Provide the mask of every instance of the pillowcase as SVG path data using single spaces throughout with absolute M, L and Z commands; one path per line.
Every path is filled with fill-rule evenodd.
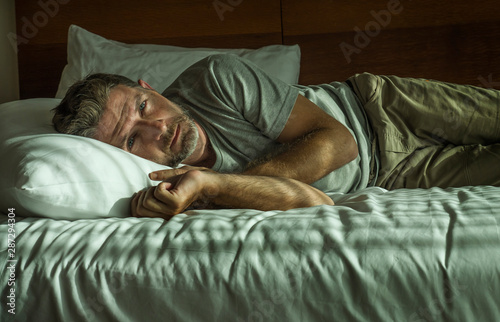
M 17 216 L 38 216 L 59 219 L 71 219 L 113 217 L 129 217 L 129 205 L 131 196 L 136 192 L 146 187 L 158 184 L 148 178 L 148 172 L 168 168 L 93 139 L 56 133 L 51 125 L 52 110 L 61 100 L 52 98 L 14 101 L 0 105 L 0 185 L 0 211 L 6 213 L 8 208 L 14 208 Z
M 298 45 L 289 46 L 281 45 L 272 45 L 253 50 L 247 49 L 232 49 L 186 48 L 162 45 L 128 44 L 106 39 L 75 25 L 71 25 L 68 34 L 68 63 L 64 68 L 57 92 L 56 98 L 63 98 L 68 88 L 75 82 L 90 74 L 100 72 L 116 74 L 120 74 L 134 80 L 143 79 L 160 93 L 172 83 L 183 70 L 209 55 L 221 53 L 233 53 L 254 63 L 270 75 L 278 78 L 290 84 L 297 84 L 300 70 L 300 49 Z

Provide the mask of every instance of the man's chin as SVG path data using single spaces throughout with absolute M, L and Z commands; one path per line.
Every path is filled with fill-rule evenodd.
M 177 155 L 163 163 L 165 165 L 173 168 L 178 166 L 183 163 L 186 164 L 190 164 L 190 158 L 194 152 L 194 148 L 191 143 L 189 146 L 185 146 L 182 151 L 177 154 Z

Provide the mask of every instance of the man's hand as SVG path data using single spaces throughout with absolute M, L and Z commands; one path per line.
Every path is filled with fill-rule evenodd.
M 212 172 L 211 170 L 204 168 L 186 166 L 181 168 L 154 172 L 149 175 L 152 180 L 164 181 L 155 187 L 151 187 L 146 190 L 140 191 L 132 198 L 131 205 L 132 216 L 139 217 L 160 217 L 168 219 L 172 216 L 182 212 L 194 202 L 205 198 L 204 194 L 206 181 L 202 172 Z
M 141 217 L 160 217 L 168 219 L 172 216 L 182 212 L 195 201 L 209 202 L 222 207 L 245 208 L 263 210 L 283 210 L 320 205 L 333 205 L 333 201 L 321 191 L 306 184 L 293 179 L 277 177 L 244 175 L 238 174 L 221 174 L 205 168 L 191 167 L 187 166 L 177 169 L 157 171 L 150 175 L 151 180 L 163 180 L 159 185 L 137 193 L 131 201 L 132 216 Z

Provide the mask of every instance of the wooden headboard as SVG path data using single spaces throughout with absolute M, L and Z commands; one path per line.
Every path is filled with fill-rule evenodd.
M 129 43 L 145 43 L 166 44 L 189 47 L 236 48 L 256 48 L 271 44 L 299 44 L 302 51 L 300 84 L 313 84 L 344 79 L 355 73 L 367 71 L 372 73 L 431 78 L 452 82 L 500 88 L 500 13 L 497 0 L 488 0 L 473 4 L 472 1 L 458 0 L 452 5 L 444 2 L 425 0 L 344 1 L 322 0 L 161 0 L 45 0 L 16 1 L 18 53 L 21 98 L 54 96 L 61 73 L 66 61 L 66 42 L 69 25 L 75 24 L 107 38 Z

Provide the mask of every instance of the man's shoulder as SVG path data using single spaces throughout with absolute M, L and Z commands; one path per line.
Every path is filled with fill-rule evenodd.
M 191 79 L 193 78 L 199 81 L 205 77 L 213 78 L 212 77 L 216 78 L 237 74 L 235 71 L 241 70 L 241 66 L 245 64 L 239 56 L 232 54 L 220 53 L 207 56 L 192 65 L 182 72 L 179 76 L 180 79 Z
M 236 65 L 245 64 L 244 59 L 235 54 L 229 53 L 218 53 L 216 54 L 208 55 L 192 65 L 186 70 L 202 68 L 208 70 L 215 70 L 230 71 L 232 67 Z

